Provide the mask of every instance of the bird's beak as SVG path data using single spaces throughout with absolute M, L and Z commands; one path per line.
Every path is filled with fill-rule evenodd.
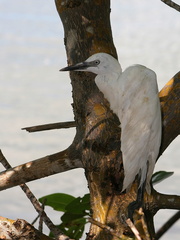
M 90 65 L 88 62 L 82 62 L 74 65 L 68 66 L 64 68 L 60 69 L 60 71 L 86 71 L 87 68 L 91 66 Z

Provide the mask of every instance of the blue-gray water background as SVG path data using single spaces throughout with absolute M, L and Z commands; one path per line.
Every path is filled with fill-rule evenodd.
M 14 166 L 66 149 L 72 141 L 75 133 L 74 129 L 50 131 L 30 134 L 20 129 L 23 127 L 54 122 L 73 120 L 71 90 L 71 86 L 68 73 L 60 73 L 59 69 L 67 65 L 63 39 L 63 28 L 55 7 L 54 0 L 0 0 L 0 137 L 0 147 L 8 160 Z M 141 0 L 121 1 L 112 0 L 112 8 L 111 17 L 114 40 L 118 53 L 120 62 L 123 69 L 132 64 L 137 63 L 144 65 L 154 70 L 157 75 L 160 90 L 172 76 L 179 71 L 180 63 L 180 13 L 170 8 L 159 0 L 145 1 Z M 74 170 L 35 181 L 28 184 L 37 197 L 56 192 L 64 192 L 77 196 L 81 196 L 88 191 L 83 170 Z M 18 186 L 0 193 L 0 215 L 11 219 L 22 218 L 30 222 L 35 218 L 36 213 L 26 197 Z M 180 168 L 178 163 L 180 150 L 179 145 L 180 141 L 178 137 L 169 147 L 157 163 L 156 170 L 175 171 L 173 176 L 156 186 L 157 191 L 170 194 L 180 194 L 179 182 Z M 156 225 L 158 229 L 174 211 L 164 211 L 158 213 L 156 219 Z M 163 240 L 171 239 L 179 239 L 180 223 L 176 223 Z M 59 215 L 47 208 L 48 213 L 55 223 L 59 223 Z M 0 165 L 0 171 L 5 170 Z

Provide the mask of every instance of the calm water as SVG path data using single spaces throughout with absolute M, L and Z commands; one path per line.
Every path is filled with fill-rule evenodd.
M 0 147 L 6 157 L 13 166 L 21 164 L 64 149 L 72 142 L 75 133 L 74 129 L 29 134 L 21 129 L 23 127 L 53 122 L 73 120 L 71 90 L 70 80 L 67 73 L 59 73 L 59 69 L 67 64 L 63 41 L 63 28 L 55 8 L 54 1 L 50 0 L 0 0 L 0 64 L 1 68 L 0 75 Z M 179 44 L 180 34 L 180 17 L 179 13 L 157 0 L 147 1 L 131 0 L 131 5 L 124 1 L 114 1 L 112 3 L 112 27 L 114 40 L 123 69 L 132 64 L 137 63 L 148 66 L 157 73 L 160 90 L 164 85 L 179 69 L 180 63 L 179 54 L 180 48 Z M 56 192 L 65 192 L 77 196 L 82 195 L 88 191 L 83 170 L 74 170 L 69 172 L 60 174 L 36 181 L 28 184 L 37 197 Z M 23 218 L 30 222 L 37 215 L 19 187 L 0 192 L 0 215 L 14 219 Z M 171 145 L 159 160 L 155 170 L 175 171 L 173 176 L 157 186 L 156 189 L 164 193 L 175 194 L 180 194 L 179 187 L 180 168 L 178 160 L 180 154 L 179 145 L 180 141 L 178 137 Z M 171 239 L 178 239 L 180 228 L 180 223 L 176 223 L 163 240 Z M 161 211 L 156 218 L 156 224 L 159 228 L 167 218 L 172 215 L 173 211 Z M 58 223 L 60 217 L 48 209 L 49 214 L 54 222 Z M 0 171 L 5 170 L 0 165 Z

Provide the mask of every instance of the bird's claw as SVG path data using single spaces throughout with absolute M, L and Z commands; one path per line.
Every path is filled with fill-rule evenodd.
M 133 217 L 134 211 L 140 208 L 141 207 L 141 203 L 138 201 L 134 201 L 130 203 L 128 207 L 128 218 L 130 218 L 133 223 Z

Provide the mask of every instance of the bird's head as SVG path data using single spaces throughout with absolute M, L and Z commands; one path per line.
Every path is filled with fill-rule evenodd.
M 91 56 L 86 60 L 83 62 L 63 68 L 59 71 L 85 71 L 92 72 L 98 75 L 102 75 L 111 74 L 114 72 L 116 72 L 120 74 L 122 72 L 121 67 L 119 63 L 115 58 L 108 54 L 104 53 L 98 53 Z

